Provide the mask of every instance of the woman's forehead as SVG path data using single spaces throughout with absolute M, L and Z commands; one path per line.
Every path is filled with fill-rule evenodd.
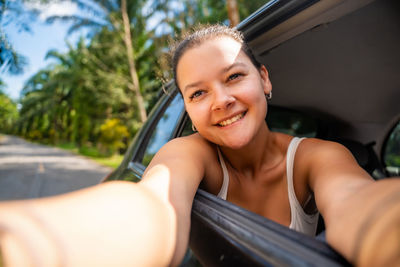
M 182 60 L 185 55 L 190 54 L 189 57 L 192 58 L 199 54 L 200 57 L 200 61 L 205 61 L 204 56 L 213 56 L 226 57 L 237 56 L 241 50 L 242 44 L 228 36 L 219 36 L 209 39 L 205 40 L 200 44 L 188 49 L 181 59 Z
M 177 70 L 177 74 L 179 82 L 184 82 L 188 78 L 192 79 L 192 78 L 206 73 L 224 69 L 237 62 L 242 62 L 246 57 L 241 48 L 242 44 L 229 37 L 219 37 L 204 41 L 204 42 L 198 46 L 191 48 L 185 52 L 178 63 Z

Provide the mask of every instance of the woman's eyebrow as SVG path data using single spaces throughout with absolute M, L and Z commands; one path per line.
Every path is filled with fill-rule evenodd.
M 196 82 L 195 82 L 185 86 L 183 91 L 185 91 L 182 93 L 185 93 L 188 89 L 192 87 L 196 87 L 200 85 L 202 82 L 200 81 Z
M 236 62 L 234 63 L 233 64 L 222 69 L 221 73 L 225 73 L 232 69 L 233 68 L 239 66 L 245 67 L 247 65 L 241 62 Z
M 225 73 L 232 69 L 233 68 L 239 66 L 245 67 L 247 65 L 241 62 L 236 62 L 226 67 L 221 70 L 221 73 Z M 199 81 L 192 83 L 185 86 L 183 90 L 183 94 L 184 93 L 189 89 L 193 87 L 198 87 L 201 83 L 202 85 L 202 81 Z

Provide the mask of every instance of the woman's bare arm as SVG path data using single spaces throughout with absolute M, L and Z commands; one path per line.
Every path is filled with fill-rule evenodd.
M 143 189 L 139 185 L 128 182 L 110 182 L 64 195 L 36 200 L 5 202 L 0 205 L 0 235 L 3 260 L 6 266 L 126 266 L 130 265 L 143 266 L 167 266 L 171 260 L 174 251 L 176 224 L 173 210 L 160 201 L 153 193 Z
M 176 239 L 175 250 L 172 265 L 177 265 L 182 259 L 186 251 L 188 244 L 190 228 L 190 219 L 193 200 L 198 187 L 207 170 L 206 169 L 207 163 L 210 159 L 210 147 L 202 138 L 196 137 L 183 137 L 185 138 L 174 139 L 161 149 L 155 156 L 146 170 L 144 177 L 140 184 L 147 188 L 160 198 L 167 205 L 173 209 L 177 224 Z
M 174 140 L 163 147 L 155 157 L 146 171 L 143 180 L 137 184 L 126 182 L 110 182 L 71 193 L 43 199 L 7 202 L 0 204 L 0 242 L 4 263 L 8 266 L 117 266 L 158 266 L 177 265 L 182 259 L 186 250 L 189 236 L 191 207 L 196 190 L 204 174 L 204 162 L 195 156 L 204 153 L 204 148 L 196 147 L 197 144 L 181 146 L 181 140 Z M 194 153 L 192 149 L 197 149 L 199 154 Z
M 311 187 L 315 194 L 318 207 L 324 217 L 326 228 L 327 241 L 351 262 L 361 266 L 381 266 L 388 263 L 391 267 L 395 262 L 400 265 L 400 179 L 393 178 L 375 182 L 357 163 L 349 151 L 339 144 L 315 140 L 311 140 L 303 148 L 310 164 L 309 173 Z

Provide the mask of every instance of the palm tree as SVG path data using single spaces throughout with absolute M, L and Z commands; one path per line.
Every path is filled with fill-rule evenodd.
M 21 14 L 21 6 L 19 3 L 6 0 L 0 0 L 0 73 L 4 73 L 6 72 L 14 75 L 23 73 L 23 69 L 27 62 L 26 58 L 14 50 L 13 46 L 12 46 L 3 30 L 3 27 L 11 22 L 11 16 Z M 30 28 L 25 28 L 25 24 L 21 24 L 23 29 L 27 30 Z
M 56 20 L 68 21 L 72 21 L 73 23 L 69 30 L 70 33 L 83 27 L 90 27 L 94 32 L 98 32 L 104 27 L 109 27 L 117 31 L 121 32 L 121 37 L 124 41 L 130 77 L 130 81 L 128 84 L 128 88 L 134 92 L 135 97 L 139 111 L 141 123 L 145 121 L 147 117 L 144 100 L 140 89 L 140 85 L 136 67 L 135 64 L 135 51 L 132 42 L 132 30 L 137 31 L 141 31 L 145 30 L 145 27 L 136 27 L 141 25 L 134 24 L 135 28 L 132 27 L 132 19 L 140 20 L 143 15 L 141 11 L 146 1 L 139 0 L 126 2 L 126 0 L 93 0 L 91 3 L 83 0 L 72 0 L 72 2 L 76 3 L 85 14 L 92 14 L 89 16 L 82 16 L 78 15 L 68 16 L 54 16 L 47 19 L 48 24 Z
M 228 13 L 228 17 L 230 22 L 230 26 L 232 27 L 237 25 L 238 24 L 240 20 L 238 8 L 237 1 L 235 0 L 226 0 L 226 2 Z

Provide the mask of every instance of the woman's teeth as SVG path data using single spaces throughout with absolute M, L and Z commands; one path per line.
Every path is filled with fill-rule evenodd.
M 224 127 L 229 125 L 241 119 L 244 115 L 244 113 L 240 113 L 242 114 L 239 114 L 227 120 L 221 122 L 217 125 Z

